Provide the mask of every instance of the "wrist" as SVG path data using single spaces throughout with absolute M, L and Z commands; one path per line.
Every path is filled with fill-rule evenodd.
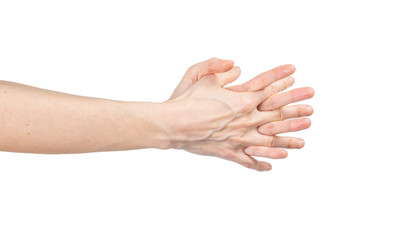
M 152 148 L 163 149 L 163 150 L 172 148 L 173 143 L 172 136 L 172 131 L 170 122 L 175 120 L 172 118 L 174 109 L 171 109 L 170 105 L 164 102 L 165 103 L 147 103 L 147 108 L 149 113 L 146 119 L 149 126 L 150 132 L 147 136 L 147 138 L 150 139 L 148 146 Z
M 182 126 L 183 114 L 182 104 L 177 103 L 170 101 L 159 103 L 154 103 L 153 107 L 156 113 L 154 119 L 155 117 L 155 123 L 157 131 L 155 135 L 156 140 L 155 143 L 155 148 L 164 149 L 177 148 L 177 144 L 179 136 L 179 131 L 183 131 Z
M 148 148 L 169 149 L 171 146 L 171 141 L 170 132 L 167 126 L 168 113 L 165 111 L 168 109 L 165 103 L 141 102 L 117 102 L 119 107 L 117 111 L 118 113 L 113 118 L 113 125 L 116 126 L 117 135 L 119 136 L 116 145 L 119 150 L 126 150 Z

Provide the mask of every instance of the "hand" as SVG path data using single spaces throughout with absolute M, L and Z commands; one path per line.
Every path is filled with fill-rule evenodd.
M 184 92 L 201 78 L 210 74 L 214 74 L 222 78 L 229 77 L 235 79 L 239 78 L 240 72 L 239 67 L 233 67 L 233 61 L 229 60 L 224 60 L 216 58 L 212 58 L 208 60 L 194 65 L 188 69 L 184 76 L 172 95 L 170 99 L 172 99 Z M 300 105 L 292 107 L 298 111 L 297 119 L 286 120 L 285 119 L 260 126 L 258 130 L 261 134 L 269 136 L 274 136 L 278 134 L 303 130 L 309 128 L 312 122 L 307 118 L 298 118 L 312 115 L 313 111 L 313 107 L 306 105 Z M 259 75 L 244 84 L 227 87 L 227 89 L 238 92 L 252 92 L 260 90 L 264 88 L 274 81 L 288 77 L 296 71 L 294 65 L 283 65 L 270 70 Z M 280 109 L 286 105 L 314 97 L 314 92 L 312 88 L 299 88 L 286 92 L 272 95 L 257 107 L 261 111 Z M 247 151 L 250 155 L 275 159 L 287 157 L 287 151 L 273 147 L 264 147 L 252 146 L 247 148 Z M 294 146 L 291 142 L 291 138 L 287 138 L 287 144 L 283 144 L 286 148 L 303 147 L 299 145 Z
M 289 91 L 272 95 L 258 106 L 258 110 L 263 111 L 268 111 L 277 110 L 282 111 L 286 108 L 293 108 L 297 113 L 296 119 L 286 120 L 286 117 L 282 117 L 277 121 L 266 124 L 259 127 L 258 130 L 261 134 L 268 136 L 273 136 L 272 148 L 257 146 L 246 147 L 245 151 L 248 155 L 275 159 L 287 157 L 287 153 L 285 150 L 275 148 L 278 137 L 274 136 L 283 133 L 299 131 L 309 128 L 311 124 L 310 119 L 301 117 L 309 116 L 313 114 L 313 108 L 308 105 L 294 105 L 290 107 L 285 107 L 286 105 L 308 99 L 312 98 L 314 95 L 314 90 L 308 86 L 304 88 L 299 88 Z M 290 77 L 295 71 L 295 67 L 292 65 L 282 65 L 261 74 L 243 84 L 229 87 L 227 89 L 238 92 L 258 91 L 266 87 L 273 82 Z M 305 145 L 303 144 L 294 145 L 293 140 L 294 138 L 286 138 L 282 137 L 280 138 L 282 148 L 301 148 Z M 298 139 L 300 143 L 304 141 L 302 139 Z
M 269 163 L 257 160 L 246 153 L 256 148 L 265 149 L 272 147 L 287 147 L 296 148 L 304 146 L 303 140 L 295 138 L 263 135 L 258 132 L 257 127 L 266 124 L 307 114 L 306 109 L 295 106 L 284 107 L 280 109 L 268 111 L 258 111 L 257 106 L 275 94 L 289 87 L 294 83 L 294 79 L 290 77 L 275 81 L 271 81 L 264 89 L 253 92 L 235 92 L 222 87 L 232 82 L 240 75 L 232 73 L 238 71 L 236 67 L 232 72 L 207 75 L 201 78 L 181 95 L 166 102 L 171 116 L 175 116 L 177 121 L 173 119 L 167 119 L 166 124 L 169 128 L 173 148 L 182 149 L 196 154 L 216 156 L 239 163 L 247 167 L 261 171 L 273 168 Z

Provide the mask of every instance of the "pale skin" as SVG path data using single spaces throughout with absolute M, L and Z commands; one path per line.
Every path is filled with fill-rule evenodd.
M 193 65 L 186 73 L 168 101 L 161 103 L 119 101 L 79 96 L 51 91 L 6 81 L 0 81 L 0 151 L 53 154 L 58 153 L 75 153 L 128 150 L 146 148 L 181 149 L 197 154 L 214 156 L 233 161 L 246 167 L 260 171 L 269 170 L 273 167 L 268 162 L 256 160 L 253 156 L 277 159 L 287 157 L 287 152 L 282 148 L 302 148 L 305 142 L 300 138 L 276 136 L 278 134 L 302 130 L 308 128 L 311 122 L 307 117 L 313 113 L 312 107 L 305 105 L 286 105 L 313 97 L 313 88 L 301 88 L 282 93 L 295 82 L 291 75 L 296 69 L 291 65 L 284 65 L 261 74 L 244 84 L 226 87 L 226 85 L 236 80 L 240 74 L 240 67 L 234 67 L 232 61 L 213 58 L 206 61 Z

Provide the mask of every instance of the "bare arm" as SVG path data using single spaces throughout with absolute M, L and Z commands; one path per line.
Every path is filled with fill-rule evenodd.
M 129 102 L 79 96 L 46 90 L 6 81 L 0 81 L 0 151 L 39 153 L 75 153 L 105 151 L 128 150 L 141 148 L 182 149 L 196 154 L 216 156 L 233 161 L 256 170 L 271 170 L 271 165 L 267 162 L 255 160 L 253 156 L 272 158 L 284 158 L 288 154 L 283 148 L 302 148 L 305 142 L 300 138 L 276 136 L 277 134 L 305 129 L 311 125 L 309 119 L 299 118 L 312 115 L 313 109 L 307 105 L 284 106 L 284 105 L 313 97 L 313 90 L 307 88 L 278 93 L 288 88 L 295 82 L 291 75 L 295 70 L 290 64 L 276 68 L 262 74 L 242 85 L 224 88 L 239 77 L 240 71 L 231 61 L 211 59 L 195 65 L 189 69 L 169 100 L 163 103 Z
M 76 153 L 102 151 L 123 150 L 152 147 L 157 148 L 168 148 L 168 135 L 158 123 L 164 108 L 159 103 L 133 102 L 125 102 L 79 96 L 51 91 L 6 81 L 0 81 L 0 150 L 4 151 L 38 153 Z

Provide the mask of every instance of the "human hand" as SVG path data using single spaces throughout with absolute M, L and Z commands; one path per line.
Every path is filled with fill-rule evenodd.
M 245 149 L 246 153 L 252 156 L 265 157 L 275 159 L 288 157 L 287 150 L 275 148 L 278 137 L 276 135 L 278 134 L 303 130 L 309 128 L 311 124 L 310 118 L 300 118 L 303 117 L 313 115 L 313 108 L 308 105 L 294 105 L 290 107 L 296 109 L 297 113 L 296 119 L 287 120 L 287 118 L 281 116 L 279 120 L 258 127 L 258 131 L 263 135 L 269 136 L 273 136 L 272 148 L 256 146 L 250 146 Z M 296 69 L 293 65 L 288 64 L 277 67 L 261 74 L 243 84 L 228 87 L 227 89 L 238 92 L 258 91 L 263 89 L 273 82 L 289 77 L 294 73 Z M 291 108 L 285 106 L 293 103 L 312 98 L 314 95 L 314 90 L 308 87 L 294 89 L 283 93 L 274 94 L 263 102 L 256 108 L 260 111 L 268 111 L 277 110 L 281 111 L 285 108 Z M 288 138 L 282 137 L 279 139 L 286 141 L 282 144 L 283 148 L 302 148 L 304 144 L 295 145 L 291 142 L 296 138 Z M 299 142 L 305 142 L 301 139 L 298 139 Z
M 294 79 L 290 77 L 272 81 L 264 89 L 253 92 L 236 92 L 222 87 L 235 80 L 240 75 L 232 73 L 238 71 L 238 67 L 232 71 L 221 74 L 210 74 L 201 78 L 182 94 L 166 102 L 170 116 L 176 116 L 177 122 L 171 117 L 165 122 L 169 129 L 173 148 L 182 149 L 196 154 L 216 156 L 239 163 L 247 167 L 262 171 L 272 169 L 271 165 L 267 162 L 259 161 L 248 155 L 248 147 L 263 149 L 269 152 L 271 148 L 284 147 L 296 148 L 304 146 L 304 142 L 297 138 L 263 135 L 258 132 L 257 127 L 277 121 L 307 115 L 308 109 L 291 106 L 269 111 L 259 111 L 257 107 L 273 95 L 289 87 L 294 83 Z
M 184 92 L 201 78 L 209 74 L 214 74 L 222 78 L 229 77 L 235 79 L 239 78 L 240 72 L 239 67 L 233 67 L 233 61 L 229 60 L 224 60 L 216 58 L 211 59 L 198 63 L 189 68 L 174 92 L 170 99 L 174 98 Z M 303 130 L 309 128 L 311 124 L 310 119 L 299 117 L 310 116 L 313 112 L 313 107 L 306 105 L 298 105 L 291 108 L 298 110 L 298 114 L 296 119 L 287 120 L 285 119 L 260 126 L 258 129 L 261 134 L 269 136 L 274 136 L 278 134 Z M 238 92 L 253 92 L 263 89 L 271 83 L 278 80 L 288 77 L 295 72 L 295 67 L 289 64 L 277 67 L 261 74 L 243 84 L 225 88 Z M 259 111 L 266 111 L 280 109 L 286 105 L 314 97 L 314 92 L 312 88 L 299 88 L 286 92 L 275 94 L 270 97 L 258 106 Z M 251 146 L 246 149 L 250 155 L 275 159 L 288 157 L 287 151 L 283 149 L 278 149 L 273 142 L 273 147 L 265 147 Z M 304 146 L 291 144 L 292 138 L 288 138 L 284 148 L 300 148 Z M 302 139 L 297 140 L 302 142 Z

